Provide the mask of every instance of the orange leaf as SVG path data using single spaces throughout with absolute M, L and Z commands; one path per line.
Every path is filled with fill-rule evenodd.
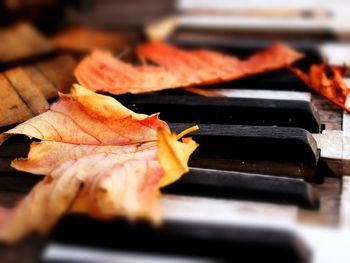
M 154 222 L 161 222 L 161 213 L 159 203 L 159 187 L 163 181 L 168 183 L 175 180 L 171 177 L 169 169 L 177 166 L 180 159 L 182 168 L 175 171 L 176 180 L 187 170 L 187 159 L 197 146 L 190 138 L 185 143 L 177 142 L 176 135 L 171 135 L 167 124 L 154 115 L 149 116 L 132 112 L 110 97 L 96 94 L 76 84 L 70 94 L 60 94 L 60 99 L 45 112 L 0 135 L 1 141 L 14 134 L 21 134 L 41 140 L 41 142 L 33 142 L 27 158 L 14 160 L 11 165 L 18 170 L 45 175 L 44 179 L 13 209 L 0 209 L 0 240 L 15 241 L 34 231 L 43 233 L 49 230 L 63 214 L 74 211 L 84 212 L 96 218 L 105 219 L 121 215 L 131 219 L 142 217 L 150 219 Z M 167 160 L 161 157 L 165 147 Z
M 144 63 L 143 65 L 131 65 L 115 58 L 110 53 L 102 51 L 95 51 L 81 61 L 75 70 L 75 75 L 80 83 L 90 89 L 96 91 L 106 91 L 114 94 L 133 93 L 139 93 L 170 88 L 187 87 L 197 85 L 204 85 L 233 80 L 252 75 L 277 69 L 288 66 L 303 56 L 301 54 L 281 44 L 276 44 L 265 50 L 259 52 L 244 60 L 240 60 L 236 57 L 225 55 L 221 53 L 207 50 L 199 50 L 187 51 L 176 48 L 162 42 L 151 42 L 142 45 L 137 48 L 137 53 L 139 57 Z M 157 65 L 145 64 L 148 59 Z
M 299 69 L 295 68 L 291 68 L 292 72 L 293 72 L 307 85 L 313 90 L 326 98 L 334 103 L 341 108 L 349 112 L 350 112 L 350 107 L 346 107 L 346 100 L 350 92 L 350 90 L 347 86 L 344 80 L 344 69 L 338 66 L 331 66 L 320 64 L 322 65 L 312 65 L 309 73 L 307 74 Z

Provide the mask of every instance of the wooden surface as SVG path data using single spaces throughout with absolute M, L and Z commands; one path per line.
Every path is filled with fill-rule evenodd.
M 342 130 L 342 110 L 335 105 L 331 103 L 326 99 L 319 95 L 313 95 L 312 98 L 312 102 L 315 107 L 316 107 L 320 117 L 321 121 L 325 126 L 326 131 L 327 130 Z
M 11 84 L 3 74 L 0 74 L 0 85 L 1 89 L 0 96 L 0 126 L 3 126 L 24 121 L 32 117 L 33 115 L 29 108 L 27 106 L 18 94 L 13 88 Z
M 62 55 L 34 63 L 9 69 L 3 72 L 0 76 L 0 97 L 2 102 L 0 106 L 0 127 L 18 123 L 26 120 L 33 116 L 37 115 L 40 111 L 49 107 L 48 99 L 54 98 L 58 96 L 58 91 L 65 93 L 69 91 L 70 88 L 75 81 L 73 74 L 73 70 L 77 62 L 70 56 L 66 55 Z
M 56 97 L 57 95 L 57 89 L 55 85 L 34 65 L 30 65 L 26 66 L 23 66 L 22 69 L 30 79 L 31 81 L 34 85 L 43 95 L 46 99 L 50 99 Z
M 42 72 L 44 76 L 50 80 L 59 92 L 67 93 L 72 85 L 75 81 L 73 74 L 73 70 L 76 65 L 76 61 L 72 57 L 67 55 L 62 55 L 64 56 L 59 56 L 54 58 L 38 62 L 36 65 L 38 69 Z
M 31 111 L 33 115 L 37 115 L 42 110 L 49 107 L 49 105 L 44 96 L 31 80 L 31 79 L 22 68 L 18 67 L 17 68 L 11 69 L 4 72 L 5 75 L 9 81 L 12 85 L 12 86 L 22 99 Z
M 20 23 L 10 27 L 0 29 L 0 65 L 4 64 L 25 58 L 44 54 L 53 51 L 53 47 L 51 43 L 44 37 L 34 28 L 30 24 L 24 23 Z
M 1 101 L 0 110 L 0 127 L 11 125 L 24 121 L 36 115 L 43 109 L 48 108 L 49 104 L 47 100 L 57 97 L 58 91 L 63 92 L 67 92 L 75 81 L 73 74 L 73 70 L 77 62 L 70 55 L 60 55 L 54 53 L 55 49 L 50 40 L 45 37 L 32 26 L 27 23 L 19 23 L 8 27 L 0 29 L 0 68 L 3 69 L 0 73 L 0 97 Z

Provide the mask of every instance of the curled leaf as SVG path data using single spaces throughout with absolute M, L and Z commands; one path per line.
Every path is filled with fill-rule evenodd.
M 350 90 L 347 86 L 344 80 L 344 68 L 337 66 L 330 66 L 322 64 L 320 65 L 312 65 L 308 74 L 304 72 L 297 68 L 291 68 L 292 72 L 293 72 L 307 85 L 313 90 L 326 98 L 341 108 L 349 112 L 350 112 L 350 107 L 346 106 L 346 100 L 350 92 Z
M 277 69 L 288 66 L 302 57 L 302 55 L 282 44 L 277 43 L 268 48 L 253 55 L 245 60 L 241 60 L 235 57 L 208 50 L 198 50 L 186 51 L 162 42 L 151 42 L 139 46 L 137 49 L 137 54 L 142 61 L 144 65 L 134 65 L 126 63 L 114 57 L 110 53 L 102 51 L 95 51 L 81 61 L 75 70 L 75 76 L 81 84 L 92 90 L 109 92 L 114 94 L 133 93 L 139 93 L 160 90 L 168 88 L 188 87 L 196 85 L 203 85 L 216 83 L 238 79 L 244 77 Z M 147 61 L 157 64 L 147 64 Z

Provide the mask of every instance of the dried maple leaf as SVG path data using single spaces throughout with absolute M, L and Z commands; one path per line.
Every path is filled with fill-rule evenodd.
M 168 88 L 189 87 L 189 86 L 210 84 L 238 79 L 243 77 L 273 70 L 288 66 L 303 56 L 301 54 L 281 44 L 274 44 L 269 48 L 259 52 L 244 60 L 240 60 L 236 57 L 225 55 L 221 53 L 207 50 L 199 50 L 185 51 L 162 42 L 152 42 L 141 45 L 137 49 L 138 57 L 143 61 L 143 65 L 134 65 L 126 63 L 114 57 L 110 53 L 102 51 L 95 51 L 81 61 L 75 70 L 75 76 L 81 84 L 92 90 L 109 92 L 114 94 L 133 93 L 139 93 L 160 90 Z M 147 64 L 148 59 L 157 65 Z
M 60 99 L 45 112 L 0 135 L 1 142 L 13 134 L 21 134 L 41 140 L 41 142 L 33 142 L 27 158 L 14 160 L 12 166 L 16 169 L 45 176 L 19 204 L 11 209 L 0 208 L 0 239 L 6 241 L 15 241 L 33 231 L 46 233 L 64 213 L 75 211 L 83 211 L 94 217 L 105 219 L 118 215 L 123 215 L 130 219 L 145 217 L 157 222 L 161 219 L 161 211 L 159 205 L 159 188 L 173 182 L 188 170 L 187 162 L 190 155 L 198 145 L 189 138 L 180 143 L 177 136 L 171 134 L 167 124 L 159 119 L 157 114 L 149 116 L 132 112 L 112 98 L 94 93 L 76 84 L 70 94 L 60 94 Z
M 291 68 L 292 72 L 293 72 L 306 84 L 313 90 L 331 101 L 346 111 L 350 112 L 350 107 L 346 106 L 346 100 L 350 92 L 350 90 L 347 86 L 344 80 L 344 68 L 337 66 L 330 66 L 322 64 L 318 65 L 312 65 L 308 74 L 304 73 L 304 72 L 297 68 Z

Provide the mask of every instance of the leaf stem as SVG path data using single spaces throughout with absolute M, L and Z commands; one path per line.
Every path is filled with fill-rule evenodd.
M 190 133 L 195 131 L 199 130 L 199 126 L 197 125 L 190 127 L 186 129 L 177 135 L 177 140 L 178 140 Z

